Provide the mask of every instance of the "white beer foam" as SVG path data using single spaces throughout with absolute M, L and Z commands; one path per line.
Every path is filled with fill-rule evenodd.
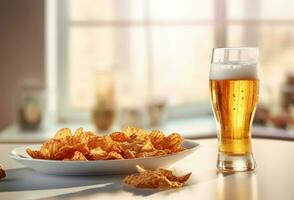
M 215 80 L 234 79 L 256 79 L 258 78 L 257 71 L 257 64 L 255 63 L 251 63 L 245 64 L 247 63 L 242 64 L 238 63 L 231 63 L 225 64 L 221 63 L 221 64 L 216 63 L 211 65 L 210 78 L 211 80 Z

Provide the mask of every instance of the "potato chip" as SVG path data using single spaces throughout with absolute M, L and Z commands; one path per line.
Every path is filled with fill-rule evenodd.
M 91 138 L 95 137 L 95 134 L 91 132 L 87 131 L 89 132 L 84 132 L 83 128 L 80 128 L 76 130 L 74 135 L 73 136 L 74 143 L 88 143 L 88 142 Z
M 134 152 L 140 152 L 143 146 L 142 144 L 138 144 L 133 142 L 131 143 L 124 143 L 120 144 L 121 148 L 124 149 L 128 149 Z
M 52 139 L 50 140 L 49 140 L 42 145 L 40 150 L 41 154 L 44 159 L 49 159 L 56 160 L 55 155 L 56 154 L 59 152 L 60 148 L 64 147 L 65 143 L 66 144 L 64 141 L 57 139 Z
M 140 151 L 147 152 L 154 151 L 155 149 L 152 144 L 152 143 L 148 138 L 147 142 L 146 140 L 142 147 Z
M 111 153 L 110 151 L 105 159 L 108 160 L 109 160 L 124 159 L 121 154 L 118 153 L 114 151 L 111 151 Z
M 178 177 L 173 174 L 172 171 L 165 169 L 162 168 L 157 171 L 168 178 L 166 179 L 169 179 L 171 181 L 176 181 L 181 183 L 185 183 L 188 180 L 192 173 L 191 172 L 185 175 Z
M 103 143 L 104 145 L 105 140 L 104 138 L 100 136 L 98 136 L 90 138 L 87 144 L 87 145 L 89 149 L 93 149 L 102 145 Z
M 121 144 L 116 142 L 113 142 L 111 149 L 108 151 L 114 151 L 120 154 L 122 154 L 123 150 L 123 148 Z
M 128 137 L 132 136 L 132 135 L 137 133 L 138 132 L 138 128 L 132 127 L 127 127 L 125 128 L 124 128 L 122 132 L 128 136 Z
M 71 130 L 67 128 L 63 128 L 61 129 L 57 132 L 53 138 L 54 139 L 63 139 L 67 137 L 71 137 L 72 135 Z
M 106 151 L 104 151 L 101 147 L 97 147 L 94 149 L 90 150 L 90 155 L 92 160 L 96 160 L 105 159 L 108 154 Z
M 61 160 L 65 158 L 71 158 L 73 157 L 75 152 L 78 151 L 87 154 L 88 152 L 87 146 L 86 145 L 82 143 L 77 143 L 79 144 L 71 145 L 66 145 L 62 147 L 54 154 L 54 158 L 58 160 Z
M 96 134 L 91 131 L 85 131 L 84 133 L 87 138 L 91 138 L 96 136 Z
M 135 156 L 135 152 L 128 149 L 126 149 L 122 151 L 123 156 L 125 159 L 129 159 L 137 157 Z
M 136 165 L 136 168 L 139 173 L 143 173 L 146 172 L 146 169 L 139 165 Z
M 43 158 L 40 151 L 34 151 L 29 148 L 27 148 L 26 151 L 32 158 L 37 159 L 42 159 Z
M 68 159 L 64 159 L 64 160 L 75 161 L 87 161 L 87 159 L 81 152 L 77 151 L 75 151 L 74 156 L 72 158 Z
M 154 170 L 146 170 L 143 168 L 137 165 L 137 169 L 139 173 L 140 174 L 126 176 L 123 180 L 125 184 L 132 187 L 141 188 L 151 188 L 155 189 L 159 188 L 178 188 L 183 186 L 183 185 L 188 179 L 191 175 L 191 173 L 188 174 L 181 177 L 178 177 L 172 174 L 173 173 L 169 170 L 164 169 Z
M 150 139 L 154 147 L 158 149 L 162 149 L 164 146 L 164 135 L 161 131 L 157 130 L 152 130 L 150 134 Z
M 130 141 L 130 138 L 127 136 L 128 135 L 122 132 L 113 132 L 112 134 L 111 132 L 110 138 L 111 136 L 112 140 L 120 142 L 126 142 Z
M 113 145 L 113 141 L 110 136 L 106 136 L 102 137 L 95 137 L 90 139 L 88 143 L 88 147 L 91 149 L 98 147 L 101 147 L 103 150 L 108 152 L 111 151 Z
M 169 149 L 173 152 L 178 152 L 178 150 L 181 146 L 183 142 L 183 139 L 181 135 L 177 133 L 172 133 L 172 134 L 166 137 L 165 142 L 165 148 Z
M 0 179 L 4 178 L 5 176 L 6 178 L 6 174 L 3 168 L 0 166 Z
M 144 141 L 148 136 L 148 132 L 142 129 L 134 127 L 128 127 L 124 129 L 123 132 L 124 133 L 132 139 L 136 141 L 137 142 L 144 142 Z

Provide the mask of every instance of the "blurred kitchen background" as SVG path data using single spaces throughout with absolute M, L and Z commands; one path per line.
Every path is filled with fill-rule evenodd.
M 255 118 L 253 134 L 261 137 L 294 138 L 294 1 L 288 0 L 207 0 L 203 1 L 187 0 L 70 0 L 28 0 L 24 1 L 12 0 L 0 0 L 0 11 L 0 141 L 36 141 L 44 139 L 53 134 L 60 127 L 96 129 L 98 134 L 130 125 L 138 126 L 149 129 L 158 128 L 168 131 L 178 131 L 189 137 L 215 137 L 215 125 L 210 105 L 208 79 L 212 47 L 226 47 L 255 46 L 260 48 L 260 64 L 259 73 L 261 82 L 260 101 Z

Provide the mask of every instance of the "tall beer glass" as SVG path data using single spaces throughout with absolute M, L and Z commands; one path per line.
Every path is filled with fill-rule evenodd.
M 251 128 L 259 93 L 259 82 L 257 73 L 258 59 L 258 48 L 214 48 L 213 52 L 210 71 L 210 84 L 211 100 L 217 125 L 218 133 L 218 157 L 217 166 L 220 171 L 246 171 L 253 170 L 256 165 L 252 154 L 251 139 Z

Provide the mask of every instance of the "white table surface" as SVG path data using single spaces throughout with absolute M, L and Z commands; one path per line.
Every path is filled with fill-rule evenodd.
M 110 199 L 114 200 L 133 199 L 194 199 L 204 200 L 208 199 L 215 200 L 252 200 L 290 200 L 294 200 L 294 142 L 278 140 L 258 139 L 253 139 L 254 153 L 258 167 L 255 172 L 249 172 L 224 175 L 217 173 L 215 168 L 217 148 L 217 143 L 216 139 L 197 140 L 201 144 L 201 148 L 192 155 L 174 165 L 172 168 L 177 171 L 193 172 L 192 176 L 185 187 L 180 189 L 164 191 L 153 190 L 131 189 L 123 186 L 122 181 L 122 176 L 98 176 L 84 177 L 62 176 L 56 176 L 40 174 L 24 167 L 11 159 L 6 155 L 13 149 L 21 144 L 0 144 L 0 162 L 7 170 L 7 177 L 0 182 L 0 200 L 21 199 L 83 199 L 98 199 L 105 200 Z

